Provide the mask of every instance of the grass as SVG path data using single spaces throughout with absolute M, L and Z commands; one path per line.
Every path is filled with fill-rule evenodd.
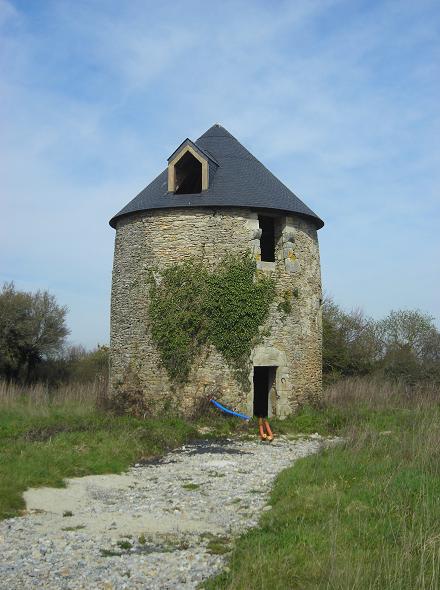
M 211 539 L 210 551 L 218 555 L 232 550 L 228 571 L 204 584 L 205 589 L 241 589 L 270 587 L 274 590 L 313 589 L 340 590 L 388 589 L 395 590 L 433 590 L 440 587 L 440 397 L 436 387 L 412 388 L 375 381 L 358 379 L 338 383 L 328 389 L 322 409 L 306 408 L 283 422 L 271 421 L 276 433 L 291 435 L 302 433 L 344 436 L 345 443 L 320 454 L 300 460 L 278 477 L 269 502 L 273 509 L 263 514 L 259 527 L 248 532 L 231 547 L 223 540 Z M 28 487 L 45 485 L 62 486 L 64 478 L 94 473 L 121 472 L 138 459 L 153 457 L 198 435 L 196 426 L 176 418 L 148 420 L 111 416 L 96 410 L 92 391 L 63 391 L 54 398 L 41 388 L 23 392 L 0 386 L 0 517 L 15 516 L 23 507 L 22 492 Z M 255 423 L 246 428 L 241 422 L 205 417 L 201 423 L 213 438 L 235 433 L 256 433 Z M 120 555 L 120 551 L 102 550 L 107 555 Z M 139 543 L 147 539 L 141 535 Z
M 64 511 L 63 513 L 63 517 L 71 517 L 73 516 L 73 512 L 69 510 L 70 511 Z
M 115 416 L 97 409 L 96 400 L 102 392 L 102 384 L 66 385 L 53 392 L 41 385 L 24 388 L 0 382 L 0 519 L 16 516 L 26 507 L 21 494 L 29 487 L 48 486 L 63 487 L 65 478 L 82 476 L 90 474 L 120 473 L 137 461 L 162 455 L 166 451 L 192 439 L 200 437 L 214 439 L 231 435 L 235 432 L 245 432 L 249 427 L 239 421 L 223 416 L 208 404 L 200 419 L 191 422 L 175 417 L 167 417 L 143 420 L 128 416 Z M 190 484 L 189 490 L 195 490 L 196 484 Z
M 209 540 L 206 548 L 208 553 L 212 555 L 223 555 L 231 551 L 231 541 L 226 537 L 222 537 L 218 536 Z
M 76 525 L 78 526 L 65 527 L 60 530 L 65 531 L 71 531 L 69 532 L 80 530 L 85 528 L 85 525 Z
M 199 489 L 200 488 L 200 484 L 196 484 L 196 483 L 191 482 L 182 485 L 182 488 L 189 491 L 194 491 Z
M 353 380 L 333 386 L 328 392 L 324 408 L 320 412 L 308 409 L 281 426 L 286 429 L 344 435 L 346 442 L 317 455 L 302 459 L 278 477 L 270 499 L 272 510 L 262 516 L 259 527 L 248 532 L 235 543 L 228 571 L 204 584 L 205 589 L 241 589 L 270 587 L 274 590 L 297 589 L 388 589 L 436 589 L 440 587 L 440 393 L 435 387 L 416 389 L 364 380 Z
M 25 395 L 15 388 L 8 388 L 2 385 L 0 391 L 0 518 L 15 516 L 25 507 L 22 494 L 28 487 L 47 486 L 64 486 L 64 478 L 95 474 L 122 472 L 138 460 L 157 456 L 197 435 L 197 431 L 194 426 L 178 418 L 169 418 L 149 420 L 140 420 L 126 416 L 111 416 L 95 409 L 94 399 L 82 398 L 83 389 L 73 395 L 62 395 L 58 398 L 51 399 L 42 388 L 35 388 Z
M 124 553 L 121 551 L 116 551 L 112 549 L 100 549 L 100 552 L 101 556 L 106 557 L 115 557 L 115 556 L 119 557 Z

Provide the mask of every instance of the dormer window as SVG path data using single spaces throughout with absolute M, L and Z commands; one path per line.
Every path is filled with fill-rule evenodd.
M 208 189 L 209 177 L 209 168 L 207 158 L 203 156 L 203 151 L 199 150 L 189 139 L 170 157 L 168 167 L 168 191 L 178 195 L 189 194 L 198 194 Z
M 202 190 L 202 163 L 194 157 L 190 152 L 186 152 L 175 165 L 174 169 L 175 177 L 175 194 L 189 194 L 200 193 Z

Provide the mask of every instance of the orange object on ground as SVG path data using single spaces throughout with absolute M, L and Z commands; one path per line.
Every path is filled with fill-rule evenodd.
M 259 430 L 260 438 L 263 440 L 267 440 L 267 434 L 265 433 L 263 420 L 262 418 L 258 418 Z
M 267 439 L 269 442 L 273 441 L 274 437 L 270 427 L 269 423 L 267 419 L 264 419 L 264 424 L 267 434 Z
M 261 440 L 266 441 L 272 442 L 274 438 L 274 436 L 271 430 L 268 420 L 264 418 L 260 417 L 258 418 L 259 432 Z

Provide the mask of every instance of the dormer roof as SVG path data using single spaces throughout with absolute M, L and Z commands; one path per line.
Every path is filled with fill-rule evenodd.
M 118 220 L 133 213 L 158 209 L 206 207 L 241 207 L 255 209 L 264 209 L 296 214 L 312 221 L 319 230 L 325 223 L 225 129 L 216 123 L 195 142 L 187 138 L 171 155 L 167 161 L 172 162 L 181 149 L 188 146 L 197 151 L 201 157 L 207 159 L 209 167 L 209 184 L 207 189 L 197 194 L 176 194 L 168 191 L 168 169 L 166 169 L 110 220 L 110 225 L 115 228 Z
M 187 137 L 169 157 L 167 161 L 169 162 L 173 160 L 176 156 L 188 146 L 192 147 L 196 151 L 200 154 L 200 156 L 206 159 L 211 161 L 213 163 L 218 166 L 218 163 L 211 153 L 205 150 L 199 145 L 188 138 Z

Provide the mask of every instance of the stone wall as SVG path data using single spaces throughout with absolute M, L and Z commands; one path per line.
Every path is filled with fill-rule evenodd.
M 228 253 L 244 253 L 251 248 L 262 272 L 269 273 L 276 279 L 276 295 L 266 323 L 262 328 L 262 341 L 253 352 L 252 361 L 254 365 L 277 365 L 276 385 L 271 395 L 272 412 L 283 418 L 294 410 L 299 400 L 314 398 L 321 394 L 321 286 L 318 241 L 314 225 L 298 217 L 280 215 L 278 219 L 276 262 L 260 262 L 258 214 L 248 209 L 195 209 L 159 210 L 136 214 L 118 221 L 116 233 L 111 306 L 111 387 L 116 395 L 129 370 L 138 375 L 142 389 L 153 411 L 160 412 L 164 403 L 171 403 L 185 413 L 190 414 L 200 399 L 212 396 L 235 409 L 252 413 L 253 393 L 243 393 L 220 353 L 211 347 L 207 348 L 193 364 L 189 383 L 177 390 L 173 388 L 150 336 L 148 324 L 148 271 L 153 268 L 161 269 L 188 258 L 202 259 L 209 265 L 214 265 Z M 277 307 L 286 295 L 290 298 L 293 310 L 287 315 Z

